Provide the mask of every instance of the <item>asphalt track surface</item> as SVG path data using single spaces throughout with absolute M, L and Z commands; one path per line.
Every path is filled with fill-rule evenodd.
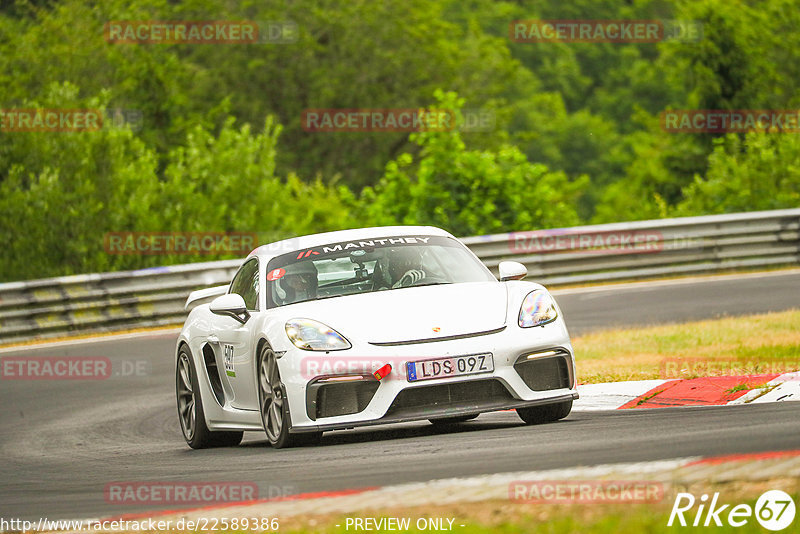
M 289 493 L 328 491 L 494 473 L 697 456 L 800 449 L 800 423 L 794 403 L 737 406 L 596 412 L 575 412 L 562 422 L 541 426 L 524 426 L 513 411 L 490 414 L 444 432 L 422 422 L 326 433 L 320 446 L 283 450 L 269 449 L 262 433 L 246 433 L 244 443 L 236 448 L 193 451 L 185 445 L 178 426 L 174 396 L 174 333 L 51 346 L 0 354 L 4 356 L 106 356 L 119 376 L 93 382 L 0 380 L 0 517 L 29 519 L 97 517 L 175 507 L 146 504 L 120 506 L 105 502 L 104 487 L 111 482 L 199 482 L 230 481 L 258 483 L 260 498 Z M 601 328 L 672 322 L 797 308 L 800 297 L 800 271 L 776 274 L 682 281 L 555 292 L 573 335 Z

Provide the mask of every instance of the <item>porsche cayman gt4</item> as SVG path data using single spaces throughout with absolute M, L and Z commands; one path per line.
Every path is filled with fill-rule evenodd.
M 428 419 L 436 425 L 460 423 L 491 411 L 515 409 L 525 423 L 544 423 L 567 417 L 577 394 L 573 353 L 567 329 L 555 300 L 542 285 L 524 280 L 526 267 L 513 261 L 499 264 L 499 279 L 461 242 L 440 228 L 401 226 L 340 231 L 295 238 L 258 247 L 245 259 L 229 284 L 192 292 L 185 306 L 192 308 L 178 339 L 176 350 L 176 392 L 180 424 L 187 443 L 194 448 L 239 444 L 244 431 L 264 431 L 270 445 L 277 448 L 317 441 L 323 432 L 372 425 Z

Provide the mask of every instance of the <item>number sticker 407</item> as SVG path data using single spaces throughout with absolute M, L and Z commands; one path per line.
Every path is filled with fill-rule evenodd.
M 232 377 L 236 377 L 234 366 L 234 349 L 233 345 L 225 344 L 223 347 L 223 355 L 224 365 L 227 376 Z

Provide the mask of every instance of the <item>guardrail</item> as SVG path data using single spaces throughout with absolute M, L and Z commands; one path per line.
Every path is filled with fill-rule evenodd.
M 495 274 L 500 260 L 511 259 L 527 265 L 530 280 L 555 285 L 640 279 L 679 274 L 711 273 L 739 269 L 762 268 L 800 263 L 800 209 L 783 210 L 608 224 L 471 237 L 461 239 Z M 183 306 L 189 292 L 195 289 L 228 283 L 242 261 L 230 260 L 152 268 L 133 271 L 82 275 L 0 284 L 0 343 L 77 333 L 90 333 L 123 329 L 178 324 L 187 316 Z
M 502 259 L 512 259 L 527 265 L 529 278 L 550 285 L 558 285 L 648 278 L 672 275 L 708 273 L 739 269 L 762 268 L 800 263 L 800 209 L 781 210 L 631 222 L 463 238 L 463 242 L 494 271 Z

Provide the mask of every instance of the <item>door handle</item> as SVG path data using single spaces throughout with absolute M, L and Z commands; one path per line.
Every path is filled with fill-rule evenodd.
M 212 344 L 219 344 L 219 339 L 217 335 L 216 334 L 212 334 L 207 337 L 207 341 Z

